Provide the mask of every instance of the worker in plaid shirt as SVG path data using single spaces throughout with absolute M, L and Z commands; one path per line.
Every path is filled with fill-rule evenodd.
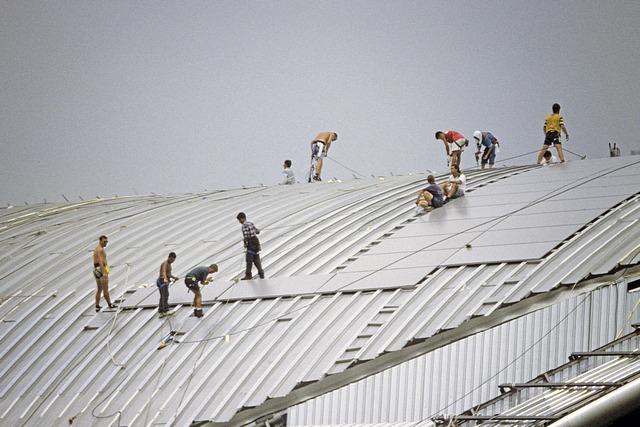
M 237 216 L 238 221 L 240 222 L 243 235 L 244 246 L 246 250 L 246 265 L 245 276 L 240 280 L 248 280 L 252 279 L 252 266 L 255 265 L 257 269 L 260 279 L 264 278 L 264 272 L 262 268 L 261 261 L 259 253 L 261 250 L 260 242 L 257 236 L 260 232 L 254 225 L 254 224 L 246 220 L 246 216 L 244 212 L 240 212 Z

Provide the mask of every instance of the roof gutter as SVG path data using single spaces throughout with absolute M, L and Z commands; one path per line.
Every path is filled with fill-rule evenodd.
M 640 377 L 633 381 L 619 388 L 599 399 L 573 412 L 550 425 L 550 427 L 581 427 L 606 425 L 640 407 Z

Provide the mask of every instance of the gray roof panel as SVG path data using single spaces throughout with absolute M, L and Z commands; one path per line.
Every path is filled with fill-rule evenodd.
M 60 422 L 77 415 L 79 424 L 109 424 L 114 418 L 96 419 L 90 414 L 120 414 L 127 425 L 174 422 L 181 425 L 195 421 L 240 422 L 321 392 L 400 361 L 411 353 L 402 353 L 397 360 L 384 357 L 400 350 L 414 351 L 410 343 L 437 341 L 442 330 L 452 329 L 464 337 L 466 321 L 481 316 L 500 323 L 502 305 L 515 303 L 530 294 L 557 288 L 564 279 L 593 271 L 609 271 L 633 249 L 637 224 L 629 214 L 639 207 L 637 197 L 608 212 L 605 207 L 582 211 L 579 199 L 565 209 L 589 214 L 573 214 L 562 222 L 582 229 L 592 218 L 603 217 L 575 235 L 569 227 L 558 227 L 556 241 L 546 242 L 554 251 L 543 257 L 523 262 L 542 249 L 503 252 L 516 262 L 484 263 L 494 246 L 454 247 L 414 253 L 398 250 L 398 240 L 427 235 L 451 236 L 465 227 L 482 223 L 486 218 L 438 221 L 466 210 L 473 216 L 475 196 L 517 178 L 543 181 L 552 168 L 524 167 L 468 172 L 468 196 L 416 219 L 411 211 L 417 189 L 424 187 L 424 175 L 318 185 L 248 189 L 170 197 L 159 196 L 95 201 L 91 203 L 50 207 L 36 214 L 0 222 L 0 250 L 11 250 L 10 262 L 0 264 L 0 289 L 2 293 L 0 341 L 3 354 L 0 370 L 7 373 L 0 381 L 5 398 L 0 401 L 0 412 L 6 422 L 37 426 L 44 419 Z M 174 317 L 160 321 L 152 308 L 157 296 L 153 283 L 160 263 L 171 249 L 179 253 L 174 270 L 180 277 L 193 266 L 217 261 L 221 269 L 213 285 L 204 289 L 207 306 L 203 319 L 190 318 L 190 298 L 180 282 L 171 290 L 171 301 L 180 304 Z M 124 297 L 125 312 L 93 314 L 90 252 L 99 233 L 110 235 L 111 294 Z M 243 271 L 241 235 L 234 215 L 242 209 L 262 231 L 263 257 L 268 280 L 232 283 Z M 566 163 L 563 170 L 581 176 L 614 167 L 638 168 L 636 158 Z M 555 216 L 515 215 L 493 225 L 492 230 L 508 230 L 509 220 L 522 219 L 509 227 L 529 229 L 540 224 L 523 221 Z M 443 262 L 453 253 L 469 254 L 487 247 L 481 258 L 469 256 L 461 267 Z M 160 351 L 156 348 L 172 329 L 181 334 Z M 590 243 L 607 252 L 606 259 L 588 251 Z M 498 207 L 481 213 L 496 218 L 507 213 Z M 620 247 L 616 246 L 622 235 L 631 237 Z M 504 239 L 516 243 L 518 239 L 505 232 Z M 526 240 L 530 231 L 517 231 Z M 468 232 L 489 230 L 489 225 Z M 566 261 L 578 257 L 580 265 Z

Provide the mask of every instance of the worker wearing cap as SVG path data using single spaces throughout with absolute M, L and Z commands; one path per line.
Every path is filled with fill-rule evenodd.
M 194 292 L 194 299 L 193 303 L 194 309 L 194 317 L 203 317 L 202 302 L 202 296 L 200 286 L 208 283 L 213 279 L 207 277 L 213 273 L 218 272 L 218 267 L 216 264 L 212 264 L 207 267 L 203 266 L 194 268 L 185 277 L 185 283 L 189 291 Z
M 494 165 L 497 149 L 499 145 L 497 138 L 490 132 L 486 131 L 484 132 L 477 130 L 473 134 L 474 140 L 475 138 L 477 148 L 476 155 L 476 160 L 479 160 L 481 149 L 484 147 L 481 157 L 481 164 L 483 170 L 488 163 L 491 169 Z

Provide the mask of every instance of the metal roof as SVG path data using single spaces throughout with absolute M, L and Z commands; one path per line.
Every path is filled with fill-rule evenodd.
M 452 343 L 373 375 L 287 409 L 286 426 L 335 425 L 354 423 L 386 423 L 425 420 L 440 414 L 457 414 L 500 395 L 499 385 L 508 382 L 523 382 L 563 364 L 572 353 L 596 349 L 610 342 L 620 335 L 633 331 L 632 324 L 640 321 L 638 306 L 639 292 L 628 292 L 629 282 L 640 275 L 640 268 L 635 267 L 635 275 L 632 269 L 620 271 L 621 276 L 609 284 L 587 292 L 577 291 L 553 304 Z
M 531 381 L 520 384 L 507 383 L 500 386 L 505 390 L 502 395 L 457 416 L 435 417 L 446 424 L 453 420 L 458 426 L 473 426 L 479 421 L 499 424 L 535 426 L 546 425 L 608 394 L 640 377 L 640 330 L 636 329 L 632 333 L 608 343 L 595 351 L 576 354 L 575 359 L 541 375 Z
M 545 193 L 530 202 L 497 204 L 469 222 L 460 215 L 487 191 L 522 176 L 531 178 L 519 183 L 518 192 L 535 191 L 556 169 L 531 166 L 468 172 L 469 194 L 423 217 L 413 217 L 412 206 L 416 191 L 424 185 L 424 175 L 286 187 L 269 187 L 170 197 L 152 196 L 109 199 L 0 212 L 0 288 L 3 300 L 0 310 L 0 418 L 14 424 L 36 425 L 53 420 L 62 423 L 72 416 L 84 424 L 109 424 L 115 420 L 130 425 L 208 421 L 237 425 L 338 387 L 531 310 L 544 299 L 529 299 L 527 304 L 514 304 L 535 294 L 541 294 L 593 275 L 609 273 L 623 261 L 636 259 L 639 233 L 640 160 L 631 157 L 566 163 L 557 168 L 569 177 L 544 183 Z M 213 286 L 203 290 L 208 305 L 204 319 L 189 318 L 190 308 L 179 306 L 174 319 L 161 321 L 152 308 L 156 291 L 151 287 L 159 264 L 170 250 L 178 251 L 177 274 L 183 273 L 193 266 L 216 261 L 222 269 Z M 439 262 L 450 251 L 475 253 L 474 233 L 480 221 L 521 235 L 510 242 L 529 238 L 524 228 L 542 229 L 557 216 L 570 228 L 556 230 L 558 236 L 542 239 L 547 248 L 517 253 L 506 262 L 492 262 L 485 247 L 501 248 L 490 240 L 478 246 L 480 255 L 462 257 L 459 266 Z M 109 260 L 113 264 L 111 294 L 121 296 L 123 311 L 94 313 L 89 254 L 99 233 L 110 235 Z M 242 209 L 263 232 L 263 259 L 269 280 L 233 283 L 242 270 L 240 231 L 234 215 Z M 424 235 L 424 256 L 392 256 L 397 240 L 437 229 L 445 241 L 458 239 L 458 247 L 427 251 L 434 242 Z M 594 190 L 624 182 L 624 191 L 612 191 L 604 203 L 594 202 Z M 172 287 L 170 302 L 181 304 L 190 301 L 181 284 Z M 569 188 L 590 190 L 556 202 L 552 197 Z M 177 343 L 155 350 L 170 330 L 178 331 Z M 435 219 L 446 210 L 453 218 L 437 225 Z M 417 227 L 407 236 L 400 234 Z M 446 230 L 456 220 L 454 230 Z

